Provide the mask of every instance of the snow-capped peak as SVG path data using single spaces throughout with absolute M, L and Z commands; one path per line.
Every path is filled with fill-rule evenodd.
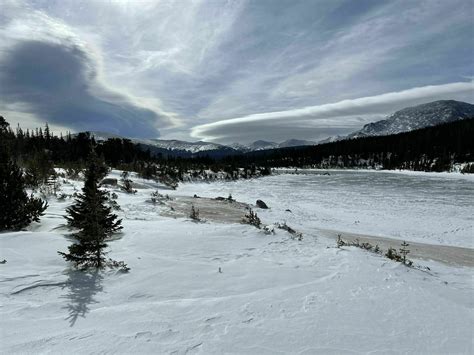
M 369 136 L 375 136 L 395 134 L 437 125 L 467 118 L 474 117 L 474 105 L 468 103 L 451 100 L 440 100 L 400 110 L 392 114 L 383 120 L 367 124 L 360 130 L 348 135 L 347 138 L 355 138 Z

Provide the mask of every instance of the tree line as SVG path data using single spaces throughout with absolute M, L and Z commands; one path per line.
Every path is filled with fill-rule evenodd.
M 207 156 L 186 157 L 160 154 L 155 154 L 147 148 L 128 139 L 114 138 L 98 142 L 89 132 L 83 132 L 73 135 L 69 133 L 56 135 L 51 132 L 48 125 L 34 130 L 24 130 L 19 126 L 13 129 L 4 118 L 0 116 L 0 121 L 4 122 L 5 127 L 2 137 L 3 144 L 7 147 L 10 158 L 25 170 L 28 182 L 33 185 L 37 185 L 45 181 L 53 172 L 53 167 L 61 167 L 72 172 L 79 172 L 85 169 L 91 145 L 108 166 L 121 170 L 135 171 L 145 178 L 156 178 L 176 183 L 187 178 L 210 177 L 204 172 L 209 171 L 214 173 L 223 172 L 226 179 L 248 178 L 270 173 L 268 169 L 261 170 L 251 162 L 240 161 L 238 167 L 234 162 Z

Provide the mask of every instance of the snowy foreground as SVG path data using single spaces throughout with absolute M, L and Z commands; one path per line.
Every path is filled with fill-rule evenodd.
M 122 236 L 109 243 L 111 258 L 125 261 L 132 269 L 126 274 L 118 272 L 82 273 L 70 269 L 56 251 L 65 251 L 69 244 L 63 218 L 64 210 L 71 200 L 60 202 L 53 198 L 42 222 L 31 227 L 29 232 L 0 233 L 0 259 L 6 259 L 8 263 L 0 265 L 0 353 L 175 353 L 332 354 L 355 353 L 472 354 L 474 329 L 472 268 L 414 260 L 432 270 L 416 270 L 353 247 L 336 248 L 333 240 L 322 237 L 313 228 L 329 228 L 368 233 L 378 229 L 380 235 L 391 237 L 401 236 L 432 243 L 472 247 L 472 220 L 462 192 L 471 180 L 438 176 L 432 186 L 443 185 L 456 195 L 452 201 L 442 191 L 426 204 L 429 194 L 417 193 L 411 205 L 404 197 L 407 182 L 394 183 L 386 193 L 397 200 L 397 204 L 386 205 L 376 189 L 366 191 L 358 200 L 355 185 L 334 174 L 317 178 L 326 178 L 324 187 L 305 176 L 286 175 L 224 184 L 186 184 L 173 192 L 163 190 L 153 182 L 133 179 L 141 184 L 136 195 L 129 195 L 117 191 L 124 228 Z M 292 240 L 286 231 L 276 230 L 276 235 L 266 235 L 250 225 L 226 223 L 195 223 L 187 219 L 165 217 L 167 206 L 156 206 L 146 201 L 157 186 L 161 192 L 176 196 L 197 194 L 209 197 L 233 195 L 237 200 L 252 203 L 259 197 L 270 205 L 271 211 L 257 211 L 265 223 L 287 221 L 289 225 L 305 233 L 302 241 Z M 409 176 L 416 192 L 433 177 Z M 68 194 L 82 182 L 73 181 L 61 187 Z M 396 218 L 410 218 L 405 224 L 396 225 Z M 319 203 L 305 197 L 312 190 Z M 444 234 L 439 231 L 440 227 L 454 232 Z M 385 215 L 385 219 L 377 222 L 379 215 Z M 335 180 L 342 186 L 337 192 Z M 440 214 L 430 217 L 438 209 Z

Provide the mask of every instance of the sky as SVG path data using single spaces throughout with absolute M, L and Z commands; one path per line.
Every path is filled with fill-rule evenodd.
M 18 123 L 24 128 L 43 127 L 46 121 L 54 131 L 105 131 L 128 137 L 214 141 L 221 143 L 246 143 L 260 139 L 280 142 L 289 139 L 321 140 L 330 136 L 347 134 L 402 108 L 441 99 L 452 99 L 474 103 L 474 0 L 240 0 L 174 0 L 40 0 L 36 1 L 0 0 L 0 113 L 15 127 Z

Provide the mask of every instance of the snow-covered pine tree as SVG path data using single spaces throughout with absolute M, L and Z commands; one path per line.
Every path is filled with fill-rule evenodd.
M 116 232 L 122 229 L 121 220 L 118 220 L 116 215 L 111 212 L 111 207 L 107 206 L 107 195 L 106 191 L 100 189 L 100 182 L 107 172 L 107 168 L 101 160 L 100 161 L 96 154 L 92 149 L 89 159 L 88 166 L 85 172 L 85 180 L 82 192 L 76 200 L 75 204 L 68 208 L 66 218 L 69 226 L 79 229 L 74 235 L 77 239 L 77 243 L 73 243 L 69 248 L 69 253 L 57 252 L 61 255 L 68 261 L 74 263 L 76 267 L 83 268 L 87 268 L 91 267 L 100 268 L 107 266 L 117 267 L 118 266 L 126 268 L 125 264 L 116 262 L 112 260 L 106 260 L 104 250 L 107 246 L 106 239 Z
M 22 171 L 15 162 L 11 160 L 6 147 L 1 140 L 0 141 L 0 231 L 9 230 L 18 230 L 28 225 L 33 221 L 37 222 L 47 208 L 48 204 L 40 199 L 28 195 L 25 191 L 25 183 Z M 4 131 L 3 124 L 0 131 Z M 0 139 L 2 138 L 2 132 L 0 132 Z M 5 121 L 5 127 L 9 126 Z

